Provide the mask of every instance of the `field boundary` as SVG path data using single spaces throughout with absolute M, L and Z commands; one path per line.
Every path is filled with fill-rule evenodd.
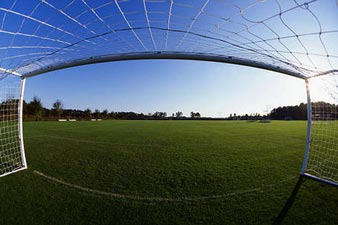
M 137 201 L 147 201 L 154 202 L 152 201 L 161 202 L 185 202 L 209 200 L 226 198 L 236 196 L 238 195 L 251 193 L 261 191 L 265 188 L 270 188 L 281 183 L 283 183 L 293 179 L 298 176 L 291 176 L 279 182 L 273 184 L 265 185 L 260 186 L 260 187 L 243 190 L 239 190 L 234 192 L 230 192 L 225 194 L 195 197 L 168 198 L 160 197 L 142 197 L 138 196 L 128 195 L 121 194 L 93 189 L 66 182 L 54 177 L 45 174 L 39 171 L 35 170 L 33 172 L 34 174 L 47 180 L 58 184 L 64 186 L 80 191 L 107 197 L 114 198 L 125 199 Z

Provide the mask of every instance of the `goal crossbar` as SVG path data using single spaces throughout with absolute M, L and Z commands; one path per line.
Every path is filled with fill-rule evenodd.
M 306 80 L 307 76 L 289 69 L 278 66 L 272 64 L 268 64 L 263 62 L 240 58 L 235 56 L 227 56 L 210 54 L 200 53 L 171 52 L 141 52 L 139 53 L 132 53 L 115 55 L 105 55 L 93 57 L 85 58 L 67 62 L 65 62 L 40 68 L 37 70 L 25 73 L 22 76 L 26 78 L 53 71 L 77 66 L 99 63 L 107 62 L 120 61 L 135 60 L 158 59 L 168 59 L 189 60 L 193 60 L 215 62 L 240 65 L 257 68 L 280 73 Z

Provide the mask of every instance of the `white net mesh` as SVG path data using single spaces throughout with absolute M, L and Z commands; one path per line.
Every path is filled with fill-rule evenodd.
M 19 128 L 19 116 L 18 118 L 19 109 L 18 108 L 21 79 L 18 77 L 11 75 L 1 74 L 0 83 L 0 146 L 0 176 L 6 174 L 13 172 L 24 167 L 25 167 L 23 158 L 22 157 L 20 149 Z
M 310 79 L 312 102 L 312 131 L 309 158 L 306 172 L 315 176 L 338 183 L 338 125 L 337 121 L 338 117 L 338 101 L 337 82 L 338 74 L 332 74 L 326 76 Z
M 275 1 L 249 0 L 243 1 L 221 0 L 145 0 L 141 1 L 115 0 L 66 0 L 62 1 L 54 0 L 5 0 L 0 2 L 0 59 L 0 68 L 12 70 L 22 74 L 28 74 L 40 69 L 54 65 L 81 59 L 106 55 L 116 55 L 145 52 L 173 52 L 216 55 L 227 57 L 235 56 L 247 60 L 251 60 L 276 66 L 310 76 L 317 73 L 338 68 L 337 42 L 338 26 L 338 17 L 336 0 L 301 0 Z

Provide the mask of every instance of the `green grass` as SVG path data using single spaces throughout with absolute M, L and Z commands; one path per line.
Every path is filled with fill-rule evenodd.
M 25 145 L 29 169 L 0 179 L 0 224 L 185 224 L 271 224 L 282 208 L 297 180 L 301 165 L 305 146 L 306 122 L 302 121 L 262 123 L 255 122 L 221 121 L 103 121 L 101 122 L 75 122 L 71 123 L 43 122 L 25 122 L 24 127 Z M 307 180 L 301 188 L 294 205 L 285 219 L 285 224 L 336 224 L 338 220 L 338 189 L 318 182 Z M 46 175 L 68 183 L 91 189 L 132 197 L 132 199 L 101 195 L 66 186 L 37 175 L 34 171 L 39 171 Z

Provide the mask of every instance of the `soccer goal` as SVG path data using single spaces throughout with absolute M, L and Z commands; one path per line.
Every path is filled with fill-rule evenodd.
M 338 32 L 338 9 L 336 0 L 285 0 L 265 1 L 189 0 L 129 1 L 107 0 L 92 1 L 88 0 L 56 1 L 47 0 L 13 1 L 0 1 L 0 44 L 1 100 L 0 175 L 3 176 L 27 168 L 25 157 L 22 130 L 22 108 L 25 79 L 51 71 L 88 64 L 126 60 L 149 59 L 166 59 L 199 60 L 235 64 L 263 69 L 302 79 L 306 82 L 307 98 L 307 136 L 304 145 L 305 150 L 303 166 L 299 165 L 302 175 L 335 185 L 338 183 L 338 111 L 337 93 L 338 56 L 337 52 Z

